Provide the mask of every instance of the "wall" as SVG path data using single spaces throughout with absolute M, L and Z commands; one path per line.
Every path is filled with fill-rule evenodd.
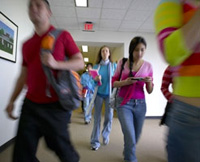
M 113 62 L 115 62 L 119 60 L 120 57 L 121 59 L 124 55 L 124 45 L 121 46 L 116 48 L 112 53 L 112 58 Z
M 0 146 L 4 144 L 6 142 L 14 137 L 16 132 L 15 131 L 18 121 L 19 120 L 15 121 L 8 119 L 4 110 L 7 104 L 14 85 L 20 70 L 21 62 L 21 46 L 23 41 L 25 40 L 32 30 L 32 26 L 30 22 L 26 13 L 27 13 L 27 0 L 1 0 L 0 5 L 0 11 L 4 14 L 15 23 L 18 27 L 18 32 L 17 53 L 17 59 L 16 63 L 11 62 L 0 58 L 0 112 Z M 21 104 L 23 95 L 23 93 L 18 99 L 16 103 L 15 115 L 19 115 L 19 108 Z

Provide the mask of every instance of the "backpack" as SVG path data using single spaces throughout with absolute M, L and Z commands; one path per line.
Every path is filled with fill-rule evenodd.
M 63 108 L 68 111 L 73 110 L 79 108 L 80 104 L 80 102 L 82 99 L 82 87 L 79 74 L 77 72 L 70 70 L 58 70 L 56 78 L 54 75 L 52 69 L 44 65 L 42 65 L 45 74 L 49 82 L 57 94 L 59 99 L 59 101 Z M 42 55 L 44 51 L 53 53 L 54 48 L 56 40 L 63 31 L 58 29 L 57 29 L 50 31 L 47 36 L 44 37 L 41 43 L 41 50 L 40 54 Z M 47 87 L 46 92 L 47 96 L 51 97 L 50 90 L 49 92 L 49 87 Z
M 113 88 L 110 98 L 109 105 L 111 108 L 116 109 L 117 105 L 117 96 L 119 88 L 115 88 L 117 87 Z M 118 81 L 122 80 L 121 79 L 122 71 L 123 71 L 125 62 L 129 59 L 126 58 L 123 58 L 122 61 L 120 72 L 119 78 Z

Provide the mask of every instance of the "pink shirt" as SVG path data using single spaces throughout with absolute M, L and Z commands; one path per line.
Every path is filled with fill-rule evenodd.
M 127 86 L 120 87 L 119 91 L 118 96 L 124 98 L 128 92 L 128 91 L 132 90 L 131 99 L 143 99 L 145 98 L 144 89 L 143 89 L 145 82 L 141 81 L 137 81 L 137 82 L 131 85 L 127 85 Z M 134 77 L 152 77 L 153 79 L 153 72 L 151 64 L 145 61 L 144 61 L 142 65 L 138 71 L 132 72 Z M 118 63 L 117 68 L 113 77 L 112 78 L 112 86 L 115 81 L 119 80 L 119 78 L 122 62 L 122 58 Z M 128 78 L 130 69 L 129 71 L 128 61 L 127 61 L 124 66 L 123 72 L 122 70 L 121 80 L 124 80 Z

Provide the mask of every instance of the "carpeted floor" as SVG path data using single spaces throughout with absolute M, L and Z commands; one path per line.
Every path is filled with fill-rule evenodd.
M 83 115 L 80 111 L 73 112 L 72 123 L 69 125 L 71 134 L 71 138 L 74 145 L 76 149 L 79 153 L 81 158 L 81 162 L 123 162 L 123 158 L 122 154 L 123 150 L 123 137 L 120 125 L 116 116 L 113 121 L 112 131 L 110 137 L 110 141 L 109 145 L 105 146 L 101 146 L 98 151 L 94 151 L 90 150 L 90 137 L 93 125 L 93 120 L 90 125 L 85 125 L 83 119 Z M 144 125 L 142 135 L 139 142 L 137 146 L 136 152 L 138 160 L 138 162 L 167 162 L 166 158 L 165 143 L 166 127 L 162 126 L 162 127 L 158 126 L 159 119 L 146 119 Z M 38 159 L 42 162 L 60 162 L 57 158 L 54 153 L 47 149 L 43 139 L 41 139 L 38 150 L 37 155 Z M 12 145 L 4 151 L 0 153 L 0 162 L 11 162 Z M 102 122 L 103 124 L 103 117 Z M 102 139 L 99 140 L 102 141 Z

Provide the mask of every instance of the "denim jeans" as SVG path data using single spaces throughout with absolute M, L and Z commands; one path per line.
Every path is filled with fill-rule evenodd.
M 124 156 L 124 160 L 127 162 L 137 162 L 137 159 L 135 154 L 136 150 L 136 145 L 139 139 L 144 121 L 146 112 L 146 104 L 145 99 L 135 99 L 137 100 L 132 99 L 124 105 L 122 106 L 120 106 L 120 104 L 122 100 L 122 98 L 117 98 L 117 112 L 118 118 L 120 122 L 122 130 L 124 137 L 124 153 L 123 151 Z
M 36 155 L 38 143 L 40 138 L 43 136 L 48 147 L 56 153 L 59 158 L 61 162 L 79 162 L 79 155 L 75 150 L 70 140 L 70 136 L 67 123 L 68 123 L 71 111 L 65 111 L 58 102 L 51 103 L 47 104 L 40 104 L 34 103 L 26 98 L 22 107 L 22 112 L 20 118 L 17 135 L 16 137 L 13 156 L 13 162 L 38 162 L 38 160 L 35 155 Z
M 200 108 L 193 106 L 177 100 L 173 100 L 172 107 L 168 117 L 170 117 L 168 122 L 169 126 L 169 131 L 167 145 L 168 158 L 168 162 L 200 162 Z
M 83 103 L 84 105 L 83 104 L 84 114 L 84 120 L 86 121 L 90 121 L 92 117 L 92 108 L 91 111 L 87 114 L 86 115 L 87 110 L 89 107 L 89 105 L 92 99 L 93 95 L 93 93 L 91 93 L 87 94 L 87 95 L 84 99 Z
M 109 97 L 103 98 L 101 96 L 97 95 L 95 100 L 94 115 L 94 122 L 93 129 L 91 137 L 91 146 L 94 147 L 100 147 L 101 143 L 100 145 L 99 138 L 100 134 L 101 118 L 101 114 L 103 101 L 105 101 L 105 111 L 103 128 L 102 133 L 103 140 L 105 140 L 109 141 L 109 136 L 111 131 L 113 115 L 113 109 L 109 107 Z

